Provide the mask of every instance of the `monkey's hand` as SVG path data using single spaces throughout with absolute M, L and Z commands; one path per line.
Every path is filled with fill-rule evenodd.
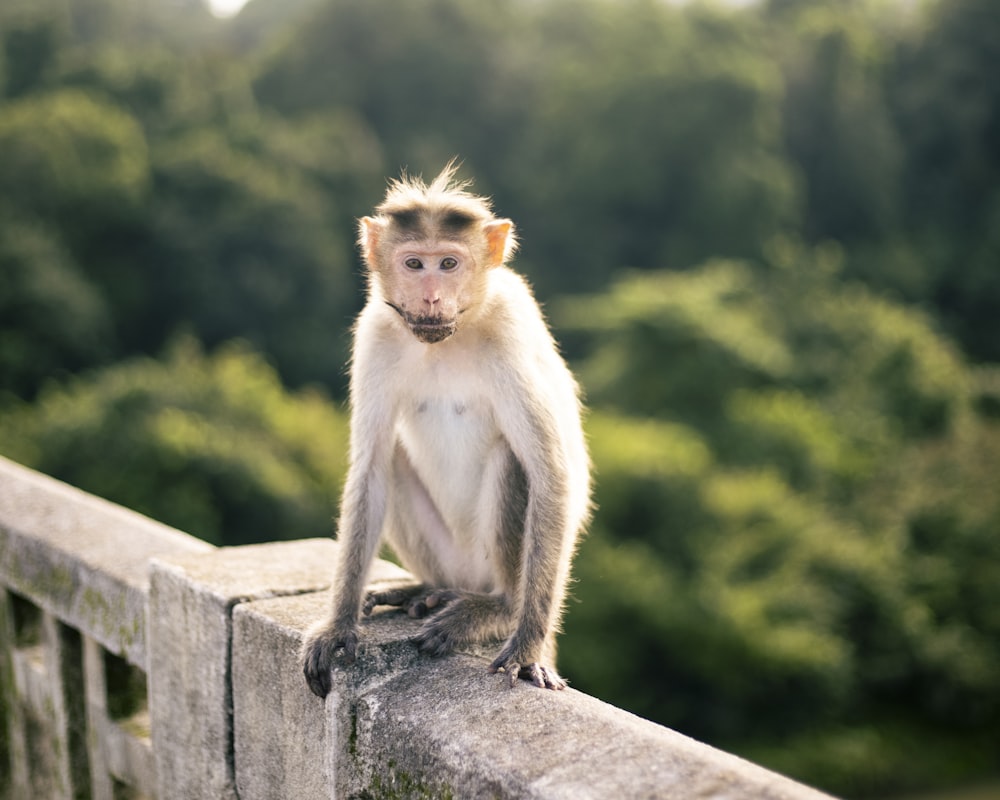
M 331 629 L 327 624 L 310 632 L 304 643 L 301 655 L 304 675 L 311 691 L 321 698 L 325 698 L 332 687 L 332 668 L 339 666 L 347 666 L 353 664 L 356 659 L 359 636 L 356 627 L 343 631 Z
M 526 680 L 538 687 L 559 690 L 566 688 L 568 684 L 553 668 L 536 662 L 522 663 L 528 659 L 522 659 L 509 643 L 488 669 L 492 673 L 504 672 L 509 678 L 510 687 L 515 686 L 519 678 Z

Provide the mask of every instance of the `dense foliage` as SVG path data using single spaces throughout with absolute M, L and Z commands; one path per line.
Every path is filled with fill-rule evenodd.
M 981 744 L 996 736 L 1000 697 L 1000 617 L 996 613 L 1000 516 L 1000 427 L 976 414 L 975 403 L 991 397 L 997 373 L 972 369 L 933 329 L 924 314 L 880 298 L 865 287 L 843 280 L 819 254 L 785 252 L 757 268 L 720 260 L 688 273 L 634 273 L 618 279 L 607 293 L 565 301 L 558 315 L 568 328 L 585 332 L 595 344 L 581 371 L 597 408 L 590 425 L 602 506 L 592 538 L 583 549 L 563 656 L 579 667 L 579 685 L 622 704 L 854 796 L 907 781 L 914 789 L 951 770 L 990 771 L 997 754 Z M 914 763 L 912 737 L 936 756 Z
M 209 541 L 225 545 L 322 535 L 330 524 L 346 455 L 346 421 L 318 391 L 285 392 L 275 372 L 257 355 L 235 342 L 207 357 L 193 340 L 184 338 L 172 344 L 162 360 L 136 359 L 69 380 L 65 386 L 48 385 L 33 404 L 9 407 L 0 419 L 0 436 L 5 454 L 99 495 L 103 495 Z
M 252 0 L 235 19 L 216 20 L 200 0 L 6 0 L 0 8 L 0 452 L 220 544 L 327 534 L 344 468 L 346 417 L 332 398 L 342 398 L 349 327 L 363 292 L 352 227 L 401 167 L 431 175 L 452 155 L 519 227 L 524 246 L 517 266 L 531 277 L 586 388 L 599 511 L 579 557 L 560 664 L 577 687 L 843 795 L 863 797 L 985 780 L 1000 772 L 1000 329 L 1000 9 L 993 0 L 764 0 L 746 7 L 656 0 Z

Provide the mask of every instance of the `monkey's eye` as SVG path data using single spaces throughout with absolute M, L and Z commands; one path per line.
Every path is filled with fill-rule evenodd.
M 446 257 L 440 261 L 440 265 L 441 269 L 445 271 L 449 271 L 453 270 L 458 267 L 458 262 L 456 258 L 452 257 Z
M 419 258 L 411 257 L 406 259 L 404 263 L 407 268 L 414 271 L 423 269 L 423 264 Z

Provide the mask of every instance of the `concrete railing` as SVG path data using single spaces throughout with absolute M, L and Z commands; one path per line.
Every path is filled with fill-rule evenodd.
M 356 666 L 336 675 L 334 689 L 324 702 L 308 692 L 296 659 L 304 630 L 326 610 L 334 541 L 312 540 L 219 549 L 0 458 L 0 779 L 0 798 L 24 799 L 97 797 L 289 799 L 411 797 L 434 798 L 775 798 L 817 800 L 825 795 L 572 690 L 556 693 L 521 685 L 510 689 L 502 677 L 487 674 L 484 659 L 468 653 L 435 660 L 420 656 L 411 642 L 416 624 L 398 614 L 380 614 L 362 623 L 365 646 Z M 406 572 L 379 561 L 370 576 L 373 583 L 399 580 Z

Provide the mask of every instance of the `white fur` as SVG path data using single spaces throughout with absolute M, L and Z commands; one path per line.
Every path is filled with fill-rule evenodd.
M 503 498 L 497 497 L 498 468 L 507 452 L 513 452 L 530 472 L 537 465 L 555 462 L 567 471 L 567 525 L 562 548 L 570 552 L 589 511 L 589 464 L 581 431 L 576 385 L 559 354 L 524 280 L 506 268 L 490 270 L 489 303 L 479 314 L 483 324 L 464 319 L 454 337 L 431 345 L 416 340 L 396 313 L 375 294 L 359 321 L 358 340 L 381 343 L 364 357 L 368 366 L 393 353 L 391 386 L 363 380 L 356 386 L 354 432 L 366 429 L 364 409 L 375 394 L 387 415 L 371 425 L 390 429 L 394 447 L 401 447 L 420 488 L 393 487 L 384 534 L 405 565 L 425 582 L 478 591 L 513 591 L 515 587 L 503 585 L 499 562 L 496 521 Z M 538 453 L 537 413 L 558 429 L 552 439 L 560 452 Z M 426 511 L 426 496 L 435 509 Z M 384 364 L 371 371 L 382 375 Z

